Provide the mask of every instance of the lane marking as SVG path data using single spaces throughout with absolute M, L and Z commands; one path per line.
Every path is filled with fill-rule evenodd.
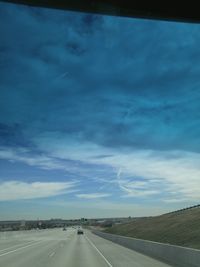
M 1 250 L 0 251 L 1 252 L 5 251 L 6 250 L 11 249 L 18 246 L 22 245 L 29 244 L 36 242 L 37 241 L 27 241 L 29 242 L 25 242 L 25 244 L 19 244 L 9 247 L 5 248 Z
M 44 241 L 43 239 L 42 241 L 34 242 L 34 244 L 30 244 L 16 249 L 14 250 L 9 251 L 2 254 L 0 254 L 0 257 L 4 256 L 11 253 L 21 250 L 34 245 L 38 244 L 42 242 L 44 242 L 47 240 Z
M 54 256 L 56 252 L 55 251 L 51 253 L 50 252 L 49 257 L 53 257 Z
M 95 249 L 102 257 L 108 265 L 109 267 L 113 267 L 110 263 L 105 257 L 94 244 L 85 234 L 85 237 L 88 241 L 93 247 L 94 249 L 95 247 Z

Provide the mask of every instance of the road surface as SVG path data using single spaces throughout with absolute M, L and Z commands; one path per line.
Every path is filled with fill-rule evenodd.
M 63 231 L 60 229 L 37 230 L 13 232 L 0 232 L 0 267 L 123 267 L 167 267 L 171 266 L 136 252 L 104 239 L 93 234 L 89 230 L 84 230 L 84 235 L 77 235 L 77 229 L 71 228 L 67 228 L 67 231 Z

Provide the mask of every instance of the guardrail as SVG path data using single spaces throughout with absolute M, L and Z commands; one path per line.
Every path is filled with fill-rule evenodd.
M 164 262 L 170 264 L 175 267 L 199 267 L 200 265 L 200 250 L 182 247 L 173 245 L 160 243 L 151 241 L 122 236 L 118 235 L 110 234 L 95 230 L 91 231 L 97 235 L 101 237 L 109 240 L 113 242 L 146 255 L 154 258 Z
M 162 215 L 170 214 L 179 213 L 183 211 L 188 210 L 199 208 L 200 208 L 200 204 L 196 204 L 198 205 L 195 205 L 188 207 L 173 211 L 163 214 Z

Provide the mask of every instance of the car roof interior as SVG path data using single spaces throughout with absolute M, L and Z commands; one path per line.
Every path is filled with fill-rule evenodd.
M 113 0 L 55 0 L 0 0 L 4 2 L 10 2 L 18 4 L 23 4 L 33 6 L 37 6 L 51 8 L 62 9 L 81 12 L 94 13 L 109 15 L 130 17 L 151 19 L 168 20 L 185 22 L 198 23 L 200 22 L 200 15 L 198 7 L 194 5 L 190 5 L 186 2 L 181 2 L 181 7 L 179 3 L 179 5 L 175 7 L 175 5 L 171 3 L 167 2 L 158 2 L 156 3 L 152 1 L 141 1 Z

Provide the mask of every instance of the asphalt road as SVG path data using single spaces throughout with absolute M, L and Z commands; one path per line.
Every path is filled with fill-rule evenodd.
M 125 267 L 168 267 L 171 266 L 163 263 L 141 254 L 104 239 L 93 234 L 89 231 L 84 230 L 84 235 L 77 235 L 77 230 L 73 228 L 68 228 L 66 232 L 61 229 L 47 230 L 37 230 L 13 232 L 0 232 L 0 267 L 109 267 Z

